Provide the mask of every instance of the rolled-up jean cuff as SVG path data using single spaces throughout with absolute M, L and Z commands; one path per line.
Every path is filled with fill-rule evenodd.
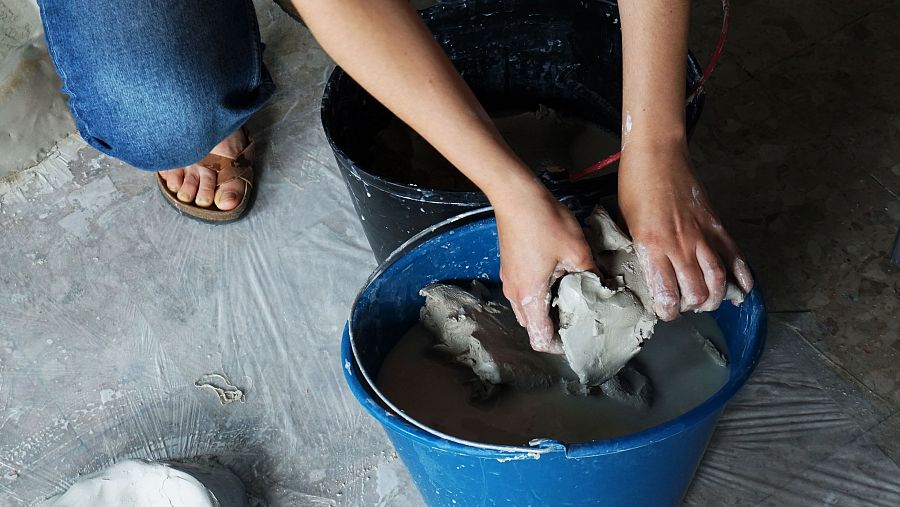
M 252 0 L 163 0 L 151 3 L 128 0 L 38 0 L 50 53 L 63 82 L 63 91 L 69 95 L 69 105 L 80 133 L 86 142 L 100 151 L 140 169 L 159 170 L 185 166 L 200 160 L 216 145 L 246 122 L 274 94 L 275 86 L 262 60 L 264 46 L 261 42 Z

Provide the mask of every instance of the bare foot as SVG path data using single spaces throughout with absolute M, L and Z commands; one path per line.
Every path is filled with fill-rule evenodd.
M 246 183 L 239 179 L 227 182 L 216 188 L 217 182 L 217 173 L 211 169 L 195 164 L 181 168 L 159 171 L 160 176 L 164 179 L 169 190 L 176 194 L 178 200 L 205 208 L 215 205 L 219 210 L 228 211 L 234 209 L 241 201 L 245 191 Z M 211 153 L 232 158 L 236 157 L 247 145 L 249 141 L 240 128 L 213 148 Z

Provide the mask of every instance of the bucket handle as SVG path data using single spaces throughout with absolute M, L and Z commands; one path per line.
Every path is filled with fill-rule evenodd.
M 714 71 L 725 45 L 729 28 L 730 20 L 730 6 L 728 0 L 721 0 L 723 12 L 722 25 L 720 35 L 713 52 L 705 69 L 699 80 L 689 92 L 687 96 L 686 103 L 690 103 L 703 90 L 703 86 Z M 582 179 L 612 164 L 620 159 L 622 152 L 620 150 L 604 159 L 569 176 L 570 181 L 574 182 Z

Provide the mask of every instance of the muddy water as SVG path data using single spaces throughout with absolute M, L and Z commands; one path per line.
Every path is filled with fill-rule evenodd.
M 647 376 L 653 387 L 653 397 L 649 408 L 637 408 L 597 393 L 586 396 L 568 395 L 562 387 L 533 391 L 518 391 L 506 388 L 489 402 L 472 401 L 471 388 L 476 379 L 471 370 L 452 363 L 431 351 L 432 337 L 420 324 L 413 326 L 388 355 L 377 377 L 377 386 L 395 404 L 418 421 L 450 435 L 479 442 L 510 445 L 524 445 L 532 439 L 549 438 L 568 443 L 576 443 L 619 436 L 643 430 L 681 415 L 707 399 L 726 383 L 729 369 L 721 366 L 706 345 L 706 337 L 722 352 L 726 351 L 723 336 L 712 318 L 704 314 L 686 314 L 674 322 L 657 324 L 654 336 L 630 365 Z
M 490 115 L 498 129 L 513 150 L 536 174 L 547 173 L 555 178 L 566 179 L 568 171 L 580 170 L 618 151 L 620 143 L 618 135 L 575 116 L 561 113 L 541 105 L 538 109 L 495 112 Z M 473 191 L 478 189 L 471 182 L 420 136 L 395 117 L 390 124 L 376 136 L 370 152 L 371 166 L 366 169 L 392 181 L 436 190 L 455 191 Z M 600 174 L 615 171 L 614 165 Z

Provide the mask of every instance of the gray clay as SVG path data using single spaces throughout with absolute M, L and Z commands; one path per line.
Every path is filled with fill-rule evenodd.
M 517 324 L 513 312 L 508 306 L 489 300 L 490 292 L 476 280 L 468 290 L 450 284 L 432 284 L 419 291 L 427 300 L 420 313 L 421 324 L 435 337 L 434 350 L 453 359 L 457 363 L 472 369 L 481 382 L 470 386 L 472 399 L 485 400 L 496 394 L 494 386 L 504 385 L 526 390 L 543 389 L 557 387 L 569 394 L 588 395 L 591 386 L 581 382 L 564 357 L 535 351 L 531 348 L 526 331 Z M 612 378 L 600 389 L 606 396 L 634 407 L 646 407 L 651 399 L 652 387 L 648 379 L 634 369 L 623 370 L 623 378 Z
M 623 233 L 604 209 L 598 206 L 587 219 L 586 236 L 603 277 L 590 273 L 577 273 L 564 276 L 553 304 L 559 309 L 559 333 L 567 359 L 583 384 L 594 386 L 604 383 L 623 368 L 641 349 L 645 341 L 651 338 L 657 321 L 653 298 L 646 282 L 631 239 Z M 736 285 L 729 280 L 726 289 L 725 299 L 736 305 L 742 303 L 744 295 Z M 719 352 L 720 361 L 724 367 L 724 357 Z
M 482 383 L 473 387 L 473 398 L 484 399 L 494 395 L 493 386 L 506 385 L 521 389 L 541 389 L 559 385 L 569 394 L 587 394 L 596 386 L 605 396 L 636 408 L 647 408 L 652 402 L 654 389 L 650 380 L 633 367 L 625 368 L 652 336 L 657 322 L 652 299 L 631 241 L 617 226 L 605 210 L 599 206 L 587 220 L 586 234 L 603 277 L 587 272 L 566 275 L 562 278 L 553 305 L 559 309 L 559 333 L 565 357 L 536 352 L 530 346 L 527 332 L 518 325 L 510 307 L 491 300 L 490 291 L 476 280 L 468 290 L 449 284 L 431 284 L 420 291 L 427 300 L 420 313 L 420 321 L 436 338 L 434 349 L 471 369 Z M 727 364 L 724 355 L 710 342 L 698 334 L 704 351 L 722 368 Z M 730 288 L 729 293 L 734 302 L 739 302 L 743 296 L 737 288 Z
M 641 350 L 642 344 L 652 336 L 657 319 L 653 309 L 653 301 L 647 286 L 631 241 L 618 227 L 603 208 L 598 207 L 587 220 L 588 227 L 586 235 L 604 278 L 590 272 L 570 274 L 562 278 L 554 304 L 559 310 L 560 336 L 567 359 L 583 384 L 595 386 L 607 381 L 627 364 Z
M 549 387 L 559 379 L 562 361 L 552 355 L 536 352 L 531 349 L 527 333 L 518 325 L 510 308 L 495 302 L 486 301 L 489 292 L 479 282 L 474 282 L 470 292 L 454 285 L 432 284 L 419 291 L 426 299 L 426 303 L 420 311 L 420 321 L 437 339 L 434 349 L 453 358 L 457 362 L 471 368 L 482 381 L 495 385 L 502 384 L 528 389 Z

